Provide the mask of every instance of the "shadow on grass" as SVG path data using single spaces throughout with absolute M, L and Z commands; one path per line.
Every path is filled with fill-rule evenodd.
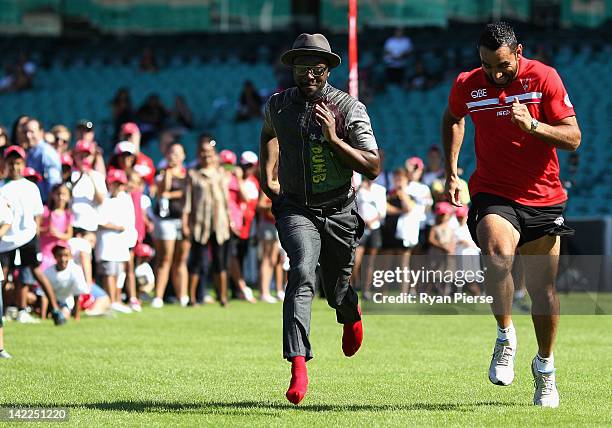
M 60 407 L 79 408 L 107 411 L 117 411 L 143 413 L 189 412 L 200 413 L 249 414 L 249 410 L 254 410 L 258 414 L 265 414 L 276 415 L 268 411 L 293 410 L 307 412 L 373 412 L 396 411 L 449 411 L 470 412 L 481 407 L 509 407 L 524 406 L 522 404 L 494 401 L 487 401 L 471 403 L 425 403 L 421 402 L 402 404 L 351 404 L 343 405 L 323 404 L 301 405 L 297 406 L 287 403 L 283 403 L 259 401 L 241 401 L 229 402 L 207 401 L 195 403 L 188 403 L 153 401 L 124 401 L 120 401 L 72 404 L 28 403 L 11 404 L 12 406 L 33 407 L 47 407 L 51 405 L 56 405 Z

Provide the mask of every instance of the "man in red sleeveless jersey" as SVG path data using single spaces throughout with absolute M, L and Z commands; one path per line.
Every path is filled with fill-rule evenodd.
M 497 338 L 489 371 L 489 380 L 496 385 L 510 385 L 514 378 L 514 361 L 517 349 L 517 339 L 511 316 L 513 290 L 514 286 L 511 273 L 515 253 L 520 254 L 532 303 L 532 317 L 538 344 L 538 351 L 532 362 L 532 371 L 535 381 L 534 404 L 546 407 L 558 407 L 559 395 L 556 387 L 553 351 L 559 317 L 559 304 L 554 285 L 557 269 L 561 236 L 574 233 L 564 223 L 563 212 L 567 198 L 559 178 L 559 165 L 556 149 L 575 151 L 580 144 L 581 134 L 570 99 L 556 70 L 537 61 L 525 58 L 511 26 L 502 22 L 487 25 L 479 40 L 480 68 L 459 74 L 452 87 L 441 125 L 446 156 L 446 192 L 451 203 L 460 207 L 457 162 L 464 135 L 465 116 L 470 115 L 475 127 L 475 148 L 477 167 L 469 182 L 472 203 L 468 219 L 469 230 L 485 256 L 487 292 L 494 298 L 492 309 L 497 322 Z

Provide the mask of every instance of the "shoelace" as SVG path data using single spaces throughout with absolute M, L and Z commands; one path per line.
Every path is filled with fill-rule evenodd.
M 552 377 L 552 373 L 544 373 L 538 372 L 540 376 L 536 376 L 534 383 L 535 388 L 541 387 L 542 393 L 543 396 L 552 394 L 554 385 L 554 381 Z
M 512 351 L 513 351 L 511 347 L 502 345 L 498 343 L 495 349 L 494 356 L 498 361 L 498 365 L 504 366 L 508 366 L 512 357 Z

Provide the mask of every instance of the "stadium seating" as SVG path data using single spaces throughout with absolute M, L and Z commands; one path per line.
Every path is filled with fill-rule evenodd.
M 29 46 L 33 57 L 41 62 L 32 91 L 0 95 L 0 122 L 8 127 L 19 114 L 29 114 L 42 118 L 47 127 L 57 123 L 72 125 L 81 118 L 88 118 L 96 123 L 99 140 L 103 143 L 109 141 L 113 131 L 110 114 L 110 100 L 119 87 L 129 87 L 135 108 L 139 106 L 149 93 L 158 93 L 167 107 L 172 107 L 176 94 L 184 94 L 195 115 L 196 129 L 182 136 L 188 152 L 193 155 L 196 136 L 204 130 L 212 132 L 223 146 L 237 151 L 256 148 L 261 124 L 259 120 L 237 123 L 233 121 L 240 91 L 245 80 L 251 79 L 260 91 L 269 95 L 277 88 L 272 66 L 261 58 L 277 53 L 272 49 L 254 52 L 255 60 L 244 61 L 242 54 L 226 47 L 240 45 L 240 37 L 247 51 L 254 51 L 265 37 L 255 33 L 247 39 L 240 35 L 228 35 L 224 43 L 209 43 L 202 37 L 178 42 L 173 38 L 109 40 L 96 44 L 60 49 L 47 39 L 0 39 L 0 47 L 15 57 L 24 46 Z M 594 43 L 576 47 L 563 44 L 553 55 L 554 62 L 566 85 L 577 111 L 583 134 L 579 168 L 575 177 L 570 177 L 567 165 L 568 153 L 559 151 L 563 180 L 571 178 L 574 182 L 569 213 L 573 215 L 596 215 L 612 212 L 609 201 L 612 194 L 610 166 L 612 162 L 612 124 L 609 119 L 611 103 L 607 95 L 612 87 L 612 77 L 606 72 L 591 74 L 591 70 L 607 70 L 612 45 Z M 399 166 L 408 155 L 424 156 L 431 144 L 440 144 L 439 125 L 451 83 L 450 78 L 457 68 L 465 68 L 475 55 L 473 49 L 458 45 L 431 50 L 422 48 L 420 54 L 428 69 L 448 72 L 446 80 L 425 91 L 408 91 L 391 85 L 377 92 L 368 107 L 379 144 L 385 151 L 386 170 Z M 138 70 L 139 53 L 144 45 L 154 45 L 162 67 L 156 74 L 142 74 Z M 468 176 L 476 165 L 473 150 L 473 129 L 469 119 L 460 164 Z M 361 51 L 361 66 L 372 68 L 374 74 L 382 72 L 375 45 L 370 49 Z M 337 87 L 346 88 L 348 71 L 347 56 L 343 53 L 343 64 L 332 73 L 331 82 Z M 155 158 L 161 156 L 154 142 L 148 149 Z M 342 46 L 342 41 L 338 40 L 335 45 Z M 373 39 L 384 39 L 375 34 Z

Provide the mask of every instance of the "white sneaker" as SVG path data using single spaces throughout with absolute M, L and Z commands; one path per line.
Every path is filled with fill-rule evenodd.
M 28 324 L 26 323 L 36 324 L 40 323 L 40 320 L 33 317 L 28 311 L 24 310 L 20 310 L 17 315 L 16 320 L 18 322 Z
M 277 299 L 271 295 L 261 296 L 261 300 L 267 303 L 277 303 Z
M 0 359 L 9 359 L 13 357 L 5 350 L 2 350 L 1 352 L 0 350 Z
M 129 306 L 134 312 L 142 312 L 142 307 L 138 299 L 132 298 L 134 299 L 130 299 Z
M 245 287 L 242 291 L 245 300 L 251 303 L 256 303 L 257 301 L 254 297 L 253 292 L 251 288 L 247 286 L 245 286 Z
M 278 300 L 283 301 L 284 301 L 285 293 L 284 291 L 280 290 L 281 291 L 277 291 L 277 296 Z
M 537 405 L 543 407 L 558 408 L 560 399 L 556 384 L 555 370 L 548 372 L 541 372 L 537 370 L 536 363 L 536 357 L 532 361 L 531 368 L 534 379 L 534 383 L 535 389 L 533 401 L 534 405 Z
M 164 302 L 163 299 L 156 297 L 152 299 L 151 306 L 151 307 L 155 309 L 159 309 L 163 307 L 164 306 Z
M 510 385 L 514 378 L 514 363 L 517 346 L 511 347 L 508 340 L 501 341 L 497 338 L 489 369 L 489 379 L 493 384 L 505 386 Z
M 215 299 L 211 296 L 210 295 L 206 295 L 204 298 L 204 303 L 207 304 L 213 304 L 215 303 Z
M 189 297 L 185 295 L 180 298 L 180 306 L 183 307 L 187 307 L 190 301 L 190 299 Z M 163 300 L 162 303 L 163 305 Z
M 132 309 L 129 307 L 123 304 L 118 302 L 115 302 L 111 304 L 111 308 L 112 310 L 117 312 L 124 313 L 129 314 L 127 313 L 132 313 Z

